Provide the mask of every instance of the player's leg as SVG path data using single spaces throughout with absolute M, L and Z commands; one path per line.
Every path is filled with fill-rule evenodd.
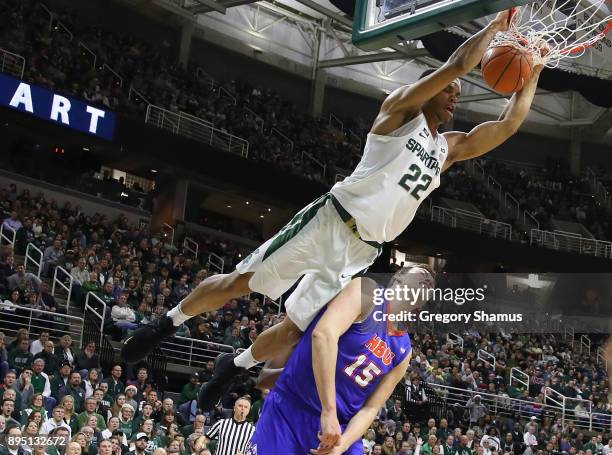
M 168 312 L 166 316 L 159 318 L 148 324 L 137 329 L 131 337 L 125 340 L 122 350 L 122 357 L 129 362 L 135 362 L 149 355 L 163 339 L 173 335 L 179 325 L 198 314 L 215 310 L 221 307 L 229 300 L 251 292 L 248 284 L 253 273 L 240 274 L 237 270 L 231 273 L 211 276 L 204 280 L 176 307 Z
M 237 265 L 236 271 L 225 275 L 217 275 L 207 278 L 191 293 L 165 316 L 157 319 L 151 323 L 136 330 L 134 334 L 123 343 L 122 354 L 125 361 L 134 362 L 144 358 L 154 350 L 162 340 L 174 334 L 179 325 L 196 315 L 222 307 L 228 300 L 247 294 L 252 291 L 266 295 L 272 298 L 277 298 L 290 288 L 300 277 L 318 265 L 323 260 L 318 257 L 319 251 L 311 247 L 324 234 L 329 213 L 320 214 L 329 202 L 329 195 L 325 195 L 303 209 L 280 231 Z
M 232 378 L 239 374 L 244 368 L 249 369 L 258 363 L 276 358 L 283 358 L 288 359 L 290 353 L 301 337 L 302 332 L 289 318 L 285 318 L 282 322 L 262 332 L 251 347 L 237 356 L 233 354 L 223 354 L 217 358 L 213 377 L 201 387 L 198 396 L 198 403 L 200 408 L 205 411 L 213 409 L 225 391 L 229 388 Z

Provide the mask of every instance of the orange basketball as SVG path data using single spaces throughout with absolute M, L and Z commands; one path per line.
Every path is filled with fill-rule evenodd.
M 521 90 L 525 83 L 531 78 L 533 65 L 532 57 L 529 53 L 510 46 L 501 46 L 488 49 L 483 58 L 481 63 L 481 67 L 483 78 L 491 88 L 500 93 L 507 94 L 513 93 Z

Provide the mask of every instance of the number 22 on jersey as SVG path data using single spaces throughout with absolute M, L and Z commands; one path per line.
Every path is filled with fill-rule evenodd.
M 344 373 L 355 381 L 356 384 L 363 388 L 367 386 L 375 377 L 379 376 L 382 372 L 378 366 L 373 362 L 371 361 L 361 369 L 362 366 L 368 359 L 367 355 L 361 353 L 353 363 L 344 369 Z
M 432 177 L 427 174 L 423 174 L 420 168 L 417 164 L 412 164 L 409 169 L 410 173 L 404 175 L 399 182 L 399 185 L 408 191 L 415 199 L 420 200 L 420 192 L 427 189 L 432 182 Z M 408 182 L 417 182 L 419 181 L 422 182 L 413 187 Z

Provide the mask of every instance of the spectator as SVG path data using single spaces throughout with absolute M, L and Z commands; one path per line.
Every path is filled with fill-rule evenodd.
M 105 421 L 104 417 L 96 412 L 97 401 L 93 398 L 88 398 L 85 402 L 85 410 L 78 415 L 77 419 L 80 427 L 82 427 L 88 424 L 91 417 L 95 417 L 96 421 L 96 427 L 99 431 L 103 431 L 106 427 Z
M 108 394 L 111 399 L 114 400 L 116 396 L 121 393 L 125 390 L 125 386 L 121 381 L 122 372 L 122 368 L 119 364 L 115 364 L 111 370 L 111 376 L 104 380 L 109 386 Z
M 5 345 L 5 337 L 4 333 L 0 332 L 0 382 L 4 382 L 4 378 L 9 369 L 8 354 Z
M 94 392 L 98 387 L 101 380 L 99 370 L 95 368 L 90 368 L 87 373 L 87 378 L 84 382 L 85 392 L 85 398 L 88 398 L 92 396 Z
M 44 250 L 43 257 L 43 268 L 42 270 L 43 276 L 50 277 L 54 270 L 56 266 L 61 259 L 64 254 L 64 249 L 63 251 L 61 240 L 56 238 L 51 245 Z
M 38 353 L 34 356 L 34 363 L 38 359 L 44 360 L 44 372 L 52 379 L 53 376 L 58 374 L 59 366 L 58 360 L 54 353 L 54 345 L 52 341 L 48 340 L 44 342 L 42 351 Z M 34 344 L 38 340 L 35 340 Z
M 30 455 L 18 442 L 22 435 L 19 425 L 9 425 L 7 422 L 6 426 L 6 430 L 4 430 L 4 435 L 6 438 L 6 446 L 0 445 L 0 455 Z
M 48 435 L 54 430 L 59 427 L 63 427 L 68 429 L 69 433 L 71 432 L 70 426 L 63 421 L 65 416 L 64 412 L 64 408 L 60 406 L 56 406 L 53 410 L 51 419 L 47 419 L 42 425 L 40 431 L 40 435 Z
M 58 363 L 58 367 L 57 374 L 53 375 L 53 377 L 50 384 L 51 388 L 51 395 L 57 399 L 59 390 L 69 384 L 70 375 L 72 370 L 70 362 L 67 360 L 63 360 Z
M 487 407 L 483 404 L 481 400 L 481 396 L 477 394 L 472 397 L 468 401 L 465 406 L 468 411 L 469 415 L 469 426 L 472 427 L 476 425 L 479 420 L 485 416 L 488 412 Z
M 526 449 L 523 455 L 530 455 L 534 453 L 536 448 L 538 444 L 537 438 L 535 434 L 536 427 L 532 424 L 530 424 L 526 433 L 524 434 L 523 439 Z
M 10 428 L 11 426 L 15 426 L 19 427 L 19 422 L 13 418 L 13 414 L 16 410 L 15 405 L 15 401 L 7 398 L 2 401 L 1 414 L 5 421 L 5 427 Z
M 60 338 L 60 342 L 59 351 L 56 355 L 60 364 L 64 361 L 68 361 L 72 366 L 75 361 L 75 355 L 72 349 L 72 339 L 69 335 L 65 335 Z
M 40 358 L 33 361 L 32 368 L 32 374 L 31 381 L 34 393 L 40 393 L 44 396 L 46 400 L 50 399 L 53 400 L 53 404 L 51 404 L 51 409 L 53 408 L 55 400 L 51 398 L 51 392 L 50 381 L 48 375 L 44 371 L 45 364 L 43 359 Z
M 83 351 L 77 352 L 74 358 L 74 365 L 75 369 L 79 371 L 84 378 L 87 374 L 87 371 L 92 368 L 100 370 L 100 360 L 99 355 L 95 352 L 96 348 L 96 343 L 92 341 L 87 342 Z
M 115 306 L 113 306 L 111 313 L 111 317 L 116 327 L 122 330 L 126 333 L 130 330 L 136 329 L 139 325 L 135 323 L 136 319 L 136 316 L 134 312 L 127 304 L 127 298 L 126 294 L 121 294 Z
M 74 400 L 71 395 L 67 395 L 62 398 L 60 402 L 60 406 L 64 409 L 64 422 L 70 426 L 72 434 L 76 433 L 79 428 L 78 420 L 78 416 L 75 412 L 74 405 Z
M 40 334 L 38 339 L 33 341 L 30 346 L 30 352 L 35 358 L 37 354 L 43 351 L 45 343 L 49 340 L 49 332 L 46 330 L 42 330 Z
M 57 398 L 60 402 L 64 396 L 69 395 L 73 397 L 74 403 L 74 408 L 76 413 L 82 412 L 84 408 L 85 397 L 85 393 L 81 385 L 81 374 L 77 371 L 73 371 L 70 375 L 69 379 L 68 384 L 62 387 L 58 390 L 58 394 Z
M 31 273 L 25 271 L 25 267 L 22 265 L 16 265 L 16 273 L 12 275 L 7 278 L 9 289 L 17 289 L 26 294 L 32 292 L 38 292 L 40 288 L 41 280 L 35 275 Z
M 8 359 L 9 367 L 16 370 L 18 373 L 22 370 L 27 367 L 31 367 L 33 359 L 32 355 L 29 351 L 29 342 L 26 338 L 20 341 L 19 346 L 12 350 L 9 354 Z
M 19 221 L 17 212 L 15 211 L 11 211 L 10 216 L 10 217 L 5 219 L 2 224 L 4 226 L 16 232 L 22 227 L 22 225 L 21 221 Z
M 178 405 L 189 402 L 196 399 L 200 387 L 199 376 L 197 373 L 192 373 L 189 378 L 189 382 L 183 386 L 179 400 Z M 255 408 L 255 405 L 252 407 Z
M 21 424 L 24 425 L 29 421 L 29 417 L 32 412 L 39 412 L 41 415 L 43 421 L 47 419 L 47 412 L 44 406 L 44 396 L 40 393 L 34 393 L 31 397 L 29 404 L 26 408 L 21 411 Z

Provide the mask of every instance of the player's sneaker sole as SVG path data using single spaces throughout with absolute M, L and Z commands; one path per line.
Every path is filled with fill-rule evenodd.
M 171 319 L 165 315 L 148 324 L 137 329 L 132 336 L 124 341 L 121 352 L 122 358 L 129 363 L 133 363 L 144 359 L 154 351 L 164 339 L 169 337 L 175 334 L 176 330 Z
M 202 385 L 198 394 L 198 406 L 204 412 L 209 412 L 213 410 L 223 395 L 229 388 L 234 377 L 242 373 L 245 369 L 235 366 L 234 359 L 238 354 L 225 353 L 218 356 L 215 362 L 215 367 L 213 375 L 210 381 Z

